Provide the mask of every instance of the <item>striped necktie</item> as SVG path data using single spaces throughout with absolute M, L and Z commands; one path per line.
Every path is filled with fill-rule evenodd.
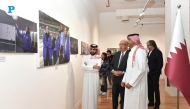
M 122 54 L 120 58 L 118 67 L 119 67 L 122 60 L 124 56 L 124 54 L 125 53 L 121 52 Z

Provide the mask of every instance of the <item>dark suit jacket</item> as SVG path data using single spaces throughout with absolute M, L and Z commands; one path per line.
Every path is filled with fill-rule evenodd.
M 120 58 L 121 51 L 120 51 L 116 53 L 115 54 L 111 62 L 110 67 L 111 72 L 112 70 L 125 72 L 126 70 L 127 63 L 128 55 L 130 51 L 131 50 L 127 50 L 120 64 L 119 69 L 118 66 Z M 113 75 L 112 82 L 113 80 L 113 84 L 115 84 L 119 83 L 120 84 L 123 78 L 123 75 L 118 77 L 118 76 Z
M 163 59 L 162 52 L 158 49 L 153 49 L 153 50 L 150 55 L 149 57 L 149 55 L 150 51 L 147 56 L 148 60 L 149 71 L 148 75 L 152 75 L 156 73 L 157 73 L 161 74 L 161 70 L 163 66 Z

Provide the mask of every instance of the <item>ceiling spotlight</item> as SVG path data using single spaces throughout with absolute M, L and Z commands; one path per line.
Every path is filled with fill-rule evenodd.
M 134 26 L 135 27 L 139 24 L 135 23 Z
M 145 14 L 144 10 L 140 15 L 140 17 L 144 15 Z
M 140 18 L 135 22 L 138 23 L 141 19 Z
M 144 27 L 143 26 L 143 24 L 141 24 L 140 28 Z

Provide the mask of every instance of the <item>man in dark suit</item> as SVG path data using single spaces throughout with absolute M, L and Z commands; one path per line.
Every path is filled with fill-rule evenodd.
M 128 55 L 130 51 L 131 50 L 126 50 L 128 49 L 128 45 L 127 40 L 121 40 L 119 44 L 120 50 L 119 52 L 115 53 L 115 54 L 112 60 L 110 65 L 110 69 L 113 74 L 112 83 L 113 81 L 112 92 L 112 103 L 113 109 L 117 109 L 118 105 L 118 99 L 120 93 L 120 109 L 123 109 L 124 97 L 125 87 L 121 87 L 121 83 L 125 72 L 126 70 Z
M 161 72 L 161 70 L 163 66 L 163 59 L 162 52 L 158 49 L 155 41 L 153 40 L 149 40 L 147 43 L 147 48 L 149 49 L 148 56 L 147 54 L 149 68 L 148 79 L 148 96 L 149 102 L 148 106 L 150 107 L 151 106 L 155 106 L 154 109 L 159 109 L 160 103 L 160 95 L 159 84 L 159 80 Z M 155 94 L 155 98 L 156 102 L 154 104 L 154 92 Z

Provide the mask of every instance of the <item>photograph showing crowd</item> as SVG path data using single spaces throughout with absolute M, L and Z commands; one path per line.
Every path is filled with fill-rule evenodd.
M 76 39 L 72 37 L 70 37 L 71 46 L 70 44 L 71 55 L 72 54 L 78 54 L 78 39 Z
M 54 65 L 68 63 L 70 60 L 70 38 L 69 27 L 56 20 L 52 17 L 46 14 L 41 11 L 39 11 L 39 58 L 40 56 L 39 61 L 40 67 L 42 67 Z

